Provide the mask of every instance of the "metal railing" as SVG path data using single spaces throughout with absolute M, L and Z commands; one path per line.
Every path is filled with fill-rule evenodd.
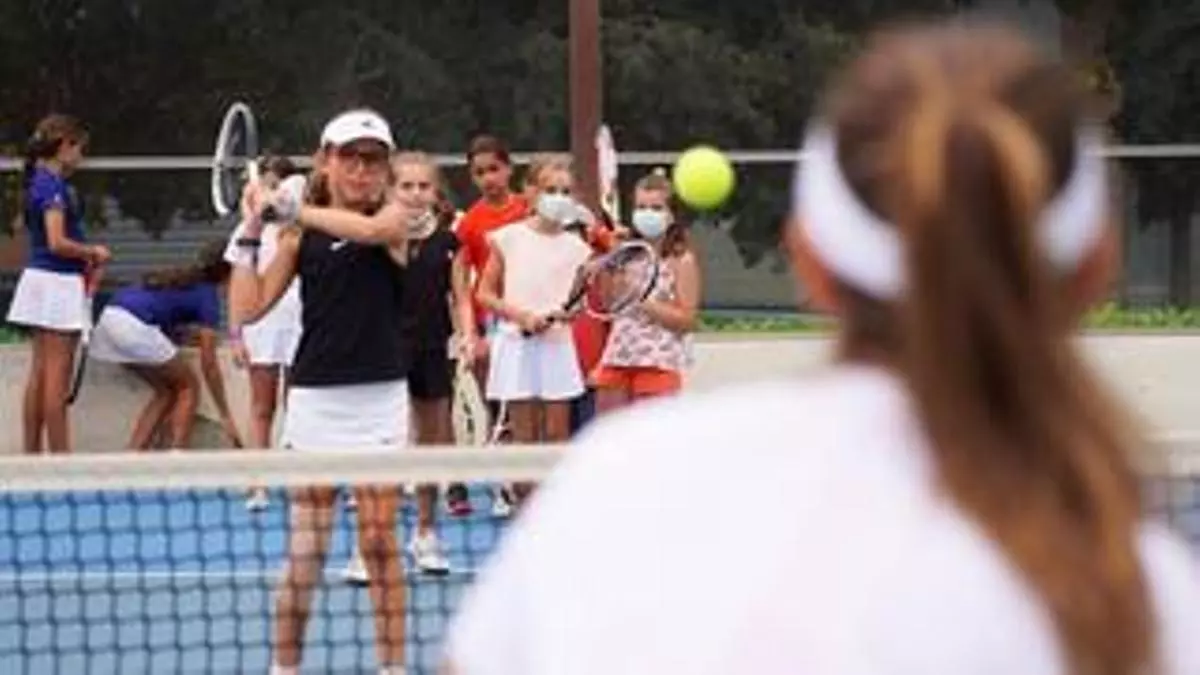
M 212 158 L 204 155 L 118 155 L 90 157 L 85 161 L 83 169 L 104 171 L 203 170 L 211 168 Z M 1200 159 L 1200 144 L 1158 144 L 1154 145 L 1113 145 L 1105 149 L 1104 156 L 1111 159 Z M 773 164 L 791 163 L 803 158 L 798 150 L 781 149 L 731 150 L 726 152 L 734 165 Z M 638 166 L 673 164 L 681 151 L 634 151 L 618 153 L 619 164 Z M 440 166 L 461 166 L 465 164 L 465 156 L 457 154 L 438 154 L 433 157 Z M 15 157 L 0 157 L 0 171 L 9 172 L 20 170 L 22 159 Z M 306 167 L 311 165 L 311 155 L 295 155 L 290 158 L 299 166 Z M 518 152 L 513 155 L 514 162 L 521 164 L 527 163 L 534 152 Z

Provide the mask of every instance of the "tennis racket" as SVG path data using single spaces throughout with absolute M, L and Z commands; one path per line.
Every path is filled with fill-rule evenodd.
M 238 213 L 243 188 L 247 182 L 257 180 L 258 176 L 257 160 L 260 152 L 256 118 L 248 104 L 236 101 L 226 110 L 217 133 L 211 168 L 211 195 L 213 207 L 219 216 L 226 217 Z
M 650 295 L 658 280 L 660 273 L 660 262 L 657 254 L 650 244 L 642 240 L 630 240 L 620 244 L 610 251 L 584 265 L 574 281 L 567 300 L 560 309 L 549 317 L 553 321 L 568 320 L 584 310 L 600 320 L 608 320 L 634 309 Z M 523 332 L 526 337 L 530 336 L 530 332 Z
M 454 385 L 453 389 L 452 418 L 455 440 L 458 445 L 477 446 L 486 445 L 489 439 L 488 426 L 488 410 L 477 381 L 465 360 L 459 358 L 456 362 Z
M 89 267 L 86 271 L 84 277 L 85 290 L 83 312 L 83 319 L 84 323 L 76 349 L 71 385 L 67 400 L 67 405 L 73 405 L 80 393 L 88 359 L 88 352 L 91 332 L 93 327 L 94 296 L 99 284 L 101 273 L 98 267 Z
M 618 156 L 611 131 L 607 126 L 602 124 L 597 131 L 596 143 L 600 192 L 599 198 L 601 207 L 607 215 L 610 223 L 620 223 L 619 169 Z

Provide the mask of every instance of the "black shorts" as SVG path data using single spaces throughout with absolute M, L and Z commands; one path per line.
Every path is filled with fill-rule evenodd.
M 418 400 L 433 400 L 451 397 L 453 390 L 453 377 L 454 363 L 449 360 L 447 350 L 443 349 L 416 350 L 407 381 L 410 398 Z

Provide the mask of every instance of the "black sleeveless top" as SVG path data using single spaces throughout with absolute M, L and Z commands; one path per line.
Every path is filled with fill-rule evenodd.
M 420 351 L 444 351 L 453 332 L 449 301 L 451 290 L 451 277 L 452 261 L 460 245 L 453 231 L 440 227 L 423 240 L 409 239 L 409 261 L 406 269 L 407 281 L 405 290 L 404 319 L 407 334 L 414 348 Z
M 392 260 L 385 246 L 360 244 L 336 239 L 319 231 L 307 230 L 301 234 L 298 259 L 302 308 L 302 334 L 291 371 L 291 383 L 296 386 L 311 387 L 363 384 L 405 379 L 408 373 L 410 361 L 405 337 L 404 302 L 405 271 Z

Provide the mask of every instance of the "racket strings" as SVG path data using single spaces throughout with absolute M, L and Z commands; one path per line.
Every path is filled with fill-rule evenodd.
M 631 247 L 620 252 L 599 266 L 594 272 L 587 292 L 584 297 L 586 310 L 595 315 L 609 316 L 628 310 L 645 299 L 652 291 L 658 275 L 657 262 L 652 252 L 639 247 Z

